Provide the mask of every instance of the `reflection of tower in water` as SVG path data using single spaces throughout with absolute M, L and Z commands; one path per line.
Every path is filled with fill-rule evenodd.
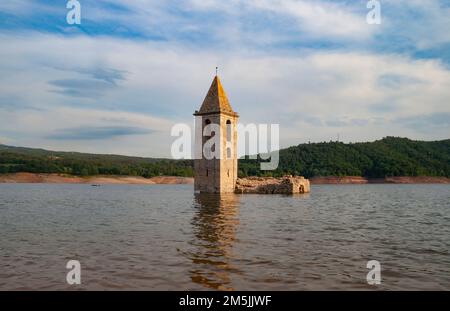
M 230 263 L 233 256 L 232 250 L 235 239 L 237 226 L 239 222 L 238 217 L 238 210 L 239 196 L 232 194 L 212 194 L 203 193 L 195 195 L 194 205 L 197 210 L 192 220 L 193 230 L 195 238 L 191 243 L 194 247 L 193 251 L 188 254 L 194 264 L 194 268 L 190 272 L 192 281 L 205 287 L 220 290 L 232 290 L 230 272 L 236 272 Z

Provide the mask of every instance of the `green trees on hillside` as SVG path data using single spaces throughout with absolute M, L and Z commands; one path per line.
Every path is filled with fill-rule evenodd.
M 271 174 L 278 176 L 286 174 L 301 175 L 308 177 L 319 176 L 357 176 L 376 177 L 399 176 L 441 176 L 450 177 L 450 140 L 432 142 L 414 141 L 404 138 L 388 137 L 378 141 L 367 143 L 346 144 L 338 142 L 303 144 L 285 149 L 280 151 L 280 163 L 278 169 Z M 242 159 L 239 163 L 239 174 L 242 176 L 263 174 L 259 170 L 259 160 Z
M 280 162 L 277 170 L 268 172 L 260 171 L 259 160 L 239 159 L 239 176 L 278 176 L 286 174 L 301 175 L 308 177 L 319 176 L 358 176 L 375 177 L 398 176 L 441 176 L 450 177 L 450 140 L 430 142 L 414 141 L 404 138 L 388 137 L 378 141 L 367 143 L 346 144 L 338 142 L 303 144 L 280 150 Z M 193 160 L 176 160 L 143 158 L 112 155 L 102 155 L 65 152 L 54 152 L 37 149 L 10 147 L 0 145 L 0 174 L 20 172 L 45 173 L 59 173 L 83 176 L 98 175 L 125 175 L 149 177 L 161 175 L 186 176 L 193 176 Z
M 57 173 L 82 176 L 103 175 L 121 175 L 151 177 L 161 175 L 184 176 L 193 176 L 193 168 L 192 161 L 188 160 L 179 161 L 162 159 L 150 159 L 110 155 L 92 155 L 79 153 L 59 152 L 54 152 L 24 148 L 19 148 L 0 146 L 0 173 L 13 173 L 20 172 L 43 173 Z

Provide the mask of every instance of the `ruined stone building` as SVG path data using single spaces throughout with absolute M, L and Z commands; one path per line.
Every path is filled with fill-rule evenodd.
M 253 177 L 238 179 L 237 142 L 237 123 L 239 116 L 232 108 L 218 76 L 216 75 L 200 109 L 193 114 L 196 118 L 196 148 L 201 149 L 194 160 L 194 186 L 195 192 L 206 193 L 248 193 L 281 194 L 306 193 L 310 191 L 309 180 L 296 176 L 287 176 L 280 178 L 257 178 Z M 211 130 L 212 126 L 207 125 L 215 125 L 215 129 Z M 212 142 L 216 137 L 215 143 Z

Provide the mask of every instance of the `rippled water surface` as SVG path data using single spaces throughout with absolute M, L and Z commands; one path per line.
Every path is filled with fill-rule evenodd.
M 191 185 L 154 185 L 150 186 L 114 185 L 95 187 L 84 185 L 26 185 L 0 184 L 0 290 L 31 289 L 35 290 L 72 289 L 66 282 L 67 260 L 75 259 L 81 261 L 82 283 L 77 289 L 90 289 L 201 290 L 206 289 L 235 290 L 302 290 L 373 289 L 366 283 L 367 260 L 379 260 L 382 270 L 382 284 L 376 288 L 392 290 L 450 290 L 450 187 L 446 185 L 348 185 L 313 186 L 311 194 L 298 196 L 258 195 L 230 195 L 222 196 L 194 195 Z

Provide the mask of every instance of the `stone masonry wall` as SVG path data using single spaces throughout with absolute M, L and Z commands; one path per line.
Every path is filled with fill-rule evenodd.
M 292 177 L 294 176 L 285 176 L 280 178 L 264 177 L 255 177 L 241 178 L 237 179 L 236 183 L 235 192 L 238 193 L 271 194 L 285 194 L 310 193 L 310 184 L 309 180 L 304 178 L 300 176 Z

